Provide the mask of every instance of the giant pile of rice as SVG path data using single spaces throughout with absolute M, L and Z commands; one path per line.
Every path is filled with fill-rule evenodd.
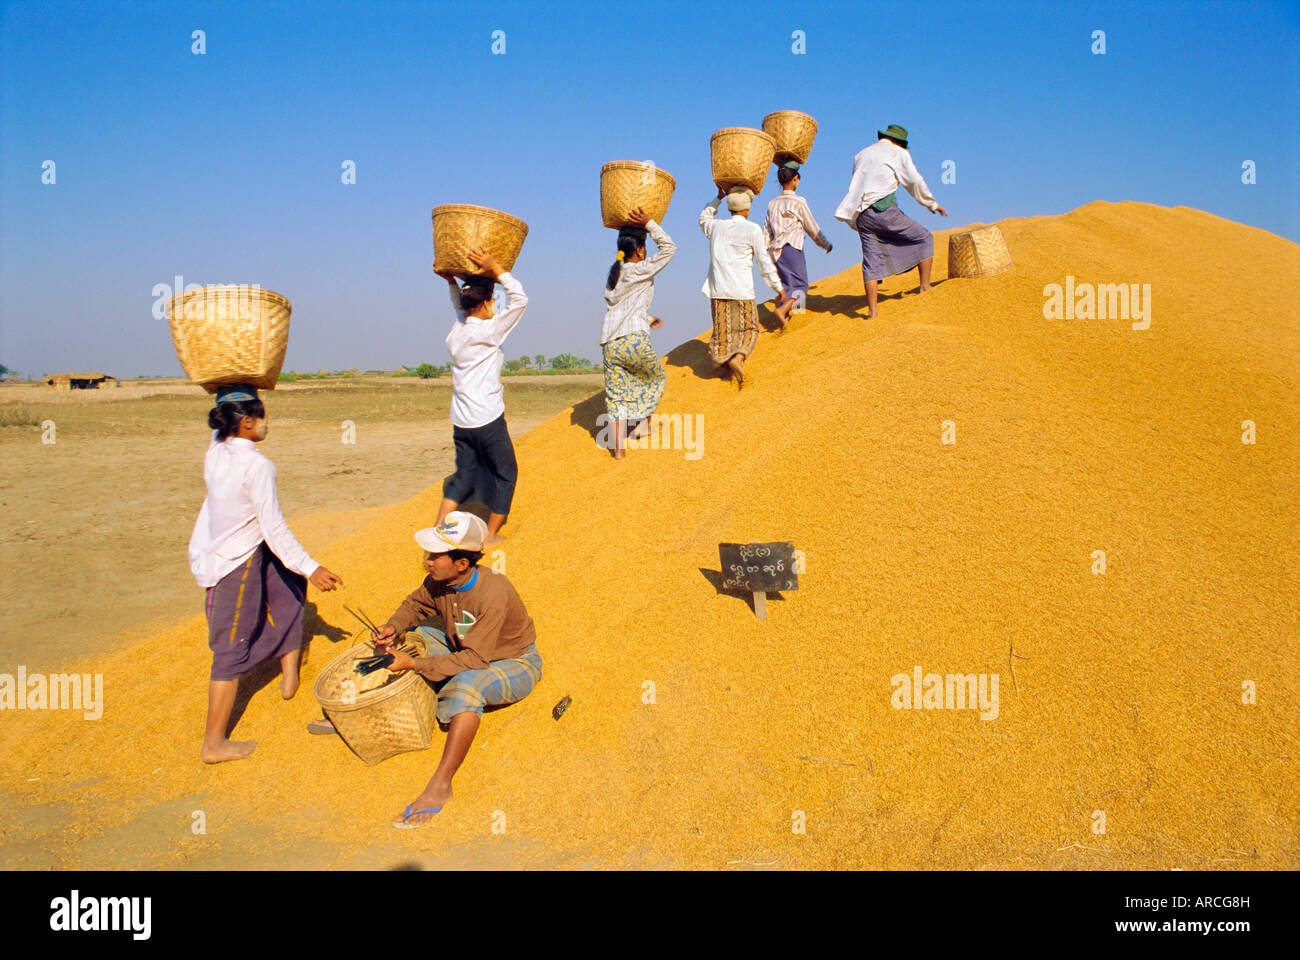
M 863 301 L 856 267 L 817 283 L 785 337 L 761 336 L 745 390 L 705 378 L 707 336 L 672 351 L 662 413 L 704 414 L 704 456 L 692 461 L 680 451 L 634 451 L 620 464 L 595 447 L 589 428 L 604 404 L 597 396 L 518 440 L 520 478 L 505 566 L 537 623 L 546 676 L 525 702 L 487 715 L 445 810 L 419 831 L 394 831 L 388 824 L 431 775 L 442 745 L 366 768 L 335 738 L 307 736 L 313 676 L 340 648 L 315 636 L 297 699 L 283 703 L 273 682 L 254 696 L 234 735 L 259 741 L 252 759 L 208 768 L 198 762 L 209 660 L 199 616 L 80 667 L 105 676 L 104 718 L 91 722 L 72 711 L 7 712 L 0 724 L 8 865 L 83 867 L 380 867 L 400 865 L 747 868 L 1275 868 L 1300 866 L 1296 782 L 1300 782 L 1297 505 L 1300 247 L 1271 234 L 1186 208 L 1095 202 L 1065 215 L 1001 221 L 1016 267 L 994 279 L 941 281 L 930 296 L 912 297 L 916 274 L 887 281 L 876 321 L 844 316 Z M 352 632 L 345 601 L 385 617 L 422 576 L 411 531 L 430 522 L 438 505 L 436 485 L 315 555 L 349 583 L 339 594 L 311 593 L 308 623 Z M 719 541 L 790 540 L 807 554 L 799 590 L 769 601 L 767 622 L 711 584 Z M 1151 329 L 1134 332 L 1128 320 L 1045 320 L 1045 284 L 1150 283 Z M 924 672 L 999 674 L 999 712 L 893 709 L 891 676 Z M 936 234 L 935 278 L 946 277 L 946 234 Z M 1243 420 L 1256 424 L 1257 443 L 1241 443 Z M 573 703 L 558 722 L 550 709 L 565 694 Z M 943 421 L 954 422 L 956 444 L 940 443 Z M 1096 550 L 1106 551 L 1106 574 L 1092 573 Z

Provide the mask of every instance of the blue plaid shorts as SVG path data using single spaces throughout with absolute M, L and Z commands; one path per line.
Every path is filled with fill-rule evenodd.
M 463 671 L 435 686 L 438 691 L 437 716 L 439 722 L 447 725 L 456 714 L 473 711 L 481 716 L 484 706 L 515 703 L 527 696 L 541 677 L 542 661 L 534 643 L 529 647 L 520 658 L 492 661 L 488 668 Z M 445 632 L 430 626 L 422 626 L 416 630 L 428 643 L 427 656 L 439 656 L 454 652 L 448 647 Z

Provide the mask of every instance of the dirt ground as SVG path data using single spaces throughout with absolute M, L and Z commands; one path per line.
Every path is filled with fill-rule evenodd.
M 109 650 L 119 641 L 145 635 L 201 610 L 202 593 L 188 570 L 187 544 L 204 495 L 202 463 L 209 436 L 205 420 L 210 401 L 200 389 L 180 381 L 134 382 L 115 390 L 57 393 L 43 384 L 6 384 L 0 387 L 0 555 L 0 603 L 6 628 L 0 636 L 0 673 L 36 661 L 56 666 Z M 404 500 L 453 471 L 448 379 L 357 378 L 282 385 L 266 397 L 271 431 L 259 449 L 277 465 L 282 508 L 297 538 L 313 553 L 369 523 L 384 506 Z M 603 387 L 600 375 L 507 377 L 507 419 L 514 437 Z M 53 444 L 41 443 L 47 420 L 54 421 Z M 354 443 L 345 443 L 344 420 L 354 424 Z M 347 562 L 334 569 L 347 582 Z

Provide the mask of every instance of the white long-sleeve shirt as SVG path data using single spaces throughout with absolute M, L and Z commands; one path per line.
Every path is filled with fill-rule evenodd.
M 204 471 L 207 493 L 189 543 L 190 568 L 201 587 L 211 587 L 243 563 L 263 541 L 288 569 L 307 577 L 311 576 L 319 566 L 293 536 L 283 516 L 278 502 L 276 469 L 270 460 L 256 450 L 254 441 L 233 437 L 217 442 L 215 433 L 205 456 Z
M 645 226 L 649 236 L 655 242 L 657 249 L 655 255 L 637 263 L 625 263 L 621 265 L 619 278 L 613 289 L 606 290 L 604 295 L 607 311 L 602 325 L 601 344 L 638 332 L 649 330 L 649 311 L 654 295 L 654 276 L 664 268 L 675 254 L 676 245 L 658 223 L 650 219 Z
M 863 210 L 873 203 L 893 193 L 902 186 L 921 204 L 934 213 L 939 206 L 915 165 L 908 150 L 887 139 L 881 139 L 862 150 L 854 157 L 851 183 L 848 192 L 835 212 L 836 218 L 852 225 Z
M 712 299 L 755 300 L 752 266 L 756 261 L 762 278 L 774 292 L 780 293 L 782 288 L 774 266 L 765 246 L 763 229 L 743 216 L 735 215 L 725 221 L 714 218 L 720 201 L 715 198 L 703 210 L 699 218 L 699 223 L 710 244 L 710 269 L 701 291 Z
M 500 274 L 498 281 L 507 292 L 507 306 L 490 319 L 469 317 L 462 306 L 459 288 L 449 284 L 452 303 L 457 319 L 445 340 L 453 362 L 453 394 L 450 407 L 450 418 L 453 425 L 468 429 L 484 426 L 501 416 L 505 411 L 503 386 L 500 377 L 504 357 L 501 345 L 522 316 L 529 302 L 519 281 L 508 272 Z
M 767 248 L 773 259 L 778 258 L 783 247 L 789 244 L 799 250 L 803 249 L 805 231 L 822 249 L 830 249 L 831 245 L 821 230 L 811 211 L 807 200 L 788 188 L 768 203 L 766 214 L 764 232 Z

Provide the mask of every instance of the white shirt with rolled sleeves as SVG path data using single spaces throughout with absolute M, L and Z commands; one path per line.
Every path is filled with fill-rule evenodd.
M 836 218 L 853 226 L 860 213 L 873 203 L 895 192 L 901 185 L 921 204 L 934 213 L 940 207 L 913 162 L 908 150 L 887 139 L 881 139 L 862 150 L 854 158 L 850 189 L 835 212 Z
M 508 335 L 521 318 L 528 304 L 528 299 L 519 281 L 507 272 L 499 275 L 498 280 L 507 293 L 507 306 L 490 319 L 469 317 L 462 307 L 459 287 L 449 285 L 453 307 L 458 318 L 445 340 L 453 362 L 453 393 L 450 409 L 450 418 L 453 425 L 466 429 L 478 428 L 492 422 L 505 413 L 504 394 L 500 376 L 504 358 L 501 346 Z
M 217 442 L 216 432 L 205 456 L 204 471 L 207 493 L 189 543 L 190 569 L 201 587 L 211 587 L 246 561 L 263 541 L 288 569 L 309 578 L 319 566 L 293 536 L 283 516 L 278 501 L 276 468 L 269 459 L 257 451 L 252 440 L 233 437 Z
M 673 257 L 676 246 L 659 224 L 650 219 L 645 226 L 649 236 L 656 243 L 657 252 L 642 262 L 621 264 L 619 279 L 614 288 L 605 292 L 607 312 L 602 325 L 601 344 L 635 333 L 649 330 L 649 310 L 654 294 L 653 277 L 664 268 Z
M 779 294 L 782 288 L 779 278 L 766 248 L 763 228 L 744 217 L 734 215 L 725 221 L 714 218 L 720 201 L 716 198 L 704 208 L 699 218 L 699 223 L 710 244 L 710 270 L 701 291 L 712 299 L 755 300 L 752 266 L 756 261 L 762 278 L 773 291 Z

